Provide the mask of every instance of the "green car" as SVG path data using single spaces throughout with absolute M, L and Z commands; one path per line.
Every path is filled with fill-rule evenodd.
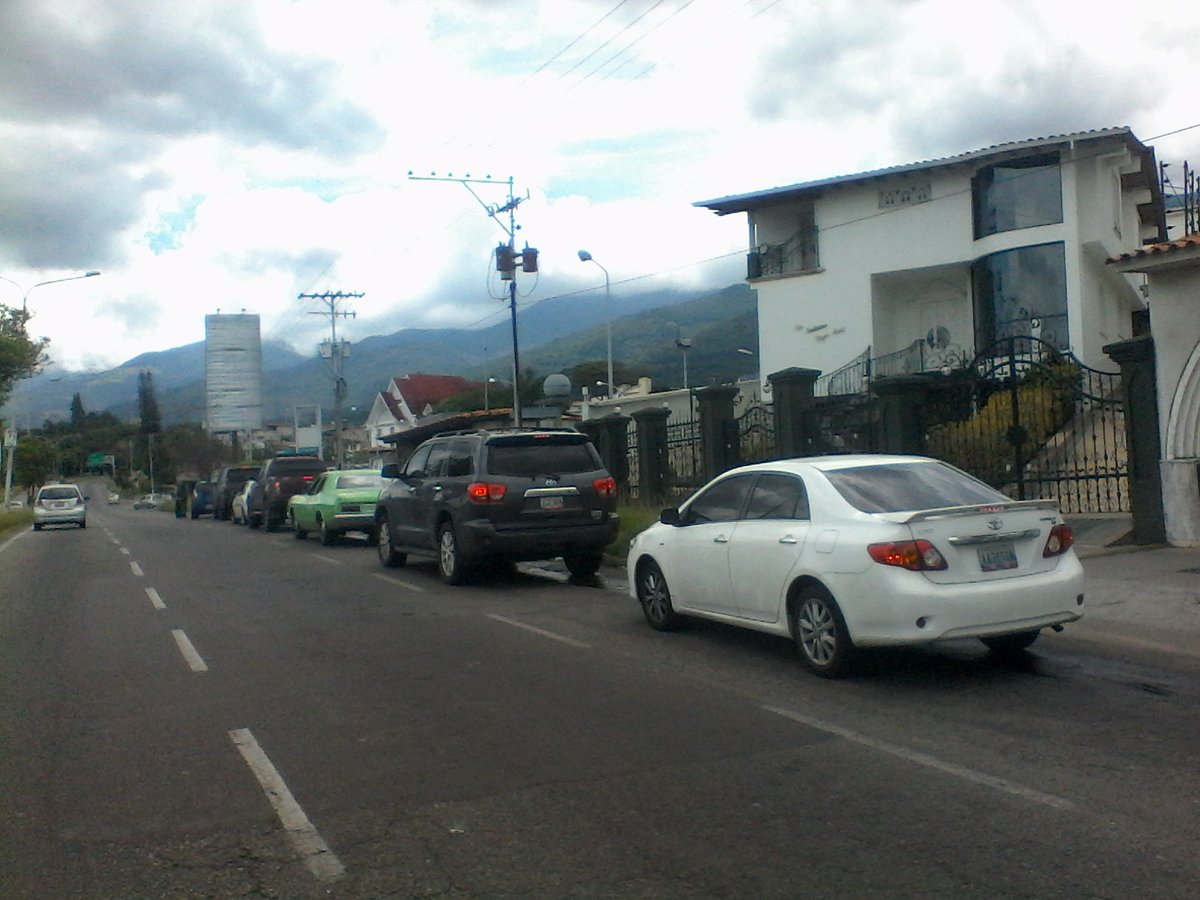
M 305 540 L 309 531 L 317 531 L 323 544 L 333 544 L 344 532 L 357 531 L 372 536 L 374 532 L 374 511 L 383 482 L 378 472 L 366 470 L 329 470 L 318 475 L 307 492 L 292 496 L 288 502 L 288 520 L 298 540 Z

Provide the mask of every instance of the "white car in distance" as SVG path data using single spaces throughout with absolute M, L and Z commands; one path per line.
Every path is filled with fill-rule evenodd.
M 979 638 L 996 653 L 1018 653 L 1031 645 L 1044 627 L 1056 628 L 1083 616 L 1083 569 L 1072 547 L 1073 535 L 1052 500 L 1015 501 L 951 465 L 925 457 L 859 454 L 801 458 L 745 466 L 723 473 L 631 541 L 627 561 L 628 586 L 652 628 L 669 631 L 684 616 L 697 616 L 793 638 L 808 669 L 829 678 L 846 673 L 858 648 L 928 643 L 955 638 Z

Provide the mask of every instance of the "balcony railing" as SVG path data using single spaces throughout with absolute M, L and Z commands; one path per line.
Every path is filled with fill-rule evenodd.
M 815 234 L 809 235 L 798 235 L 784 242 L 776 244 L 763 244 L 748 254 L 748 280 L 774 275 L 798 274 L 819 269 L 818 241 Z

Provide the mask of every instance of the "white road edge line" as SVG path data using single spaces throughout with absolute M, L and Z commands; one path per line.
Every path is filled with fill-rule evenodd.
M 132 561 L 129 563 L 132 574 L 138 577 L 143 577 L 144 573 L 136 561 Z
M 557 641 L 580 648 L 591 648 L 589 644 L 561 635 L 496 614 L 488 614 L 489 618 L 530 632 Z
M 175 629 L 171 632 L 181 653 L 193 672 L 205 672 L 209 670 L 207 666 L 183 631 L 179 629 Z
M 418 585 L 413 584 L 397 578 L 379 573 L 371 573 L 375 577 L 391 584 L 399 586 L 414 592 L 425 592 L 424 588 Z
M 17 532 L 11 537 L 4 541 L 0 546 L 0 553 L 5 550 L 14 542 L 30 532 L 28 529 Z
M 229 730 L 229 736 L 258 781 L 282 824 L 289 840 L 311 873 L 321 881 L 333 881 L 345 875 L 345 868 L 314 827 L 278 772 L 248 728 Z
M 336 565 L 342 565 L 341 561 L 335 558 L 314 552 L 312 555 L 315 559 Z
M 878 740 L 866 735 L 784 709 L 763 705 L 765 710 L 796 722 L 902 759 L 1016 796 L 1032 802 L 1058 809 L 1070 809 L 1075 806 L 1070 800 L 1044 793 L 1004 779 L 962 766 L 944 761 L 920 752 Z
M 150 587 L 145 588 L 145 592 L 154 608 L 159 610 L 163 610 L 166 608 L 165 604 L 154 587 Z

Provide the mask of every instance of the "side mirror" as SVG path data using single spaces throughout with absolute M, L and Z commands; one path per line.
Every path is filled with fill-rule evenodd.
M 400 477 L 399 466 L 394 463 L 390 463 L 383 466 L 381 470 L 381 477 L 389 479 L 395 479 Z
M 662 524 L 676 526 L 681 524 L 680 511 L 676 508 L 666 508 L 661 511 L 659 519 Z

